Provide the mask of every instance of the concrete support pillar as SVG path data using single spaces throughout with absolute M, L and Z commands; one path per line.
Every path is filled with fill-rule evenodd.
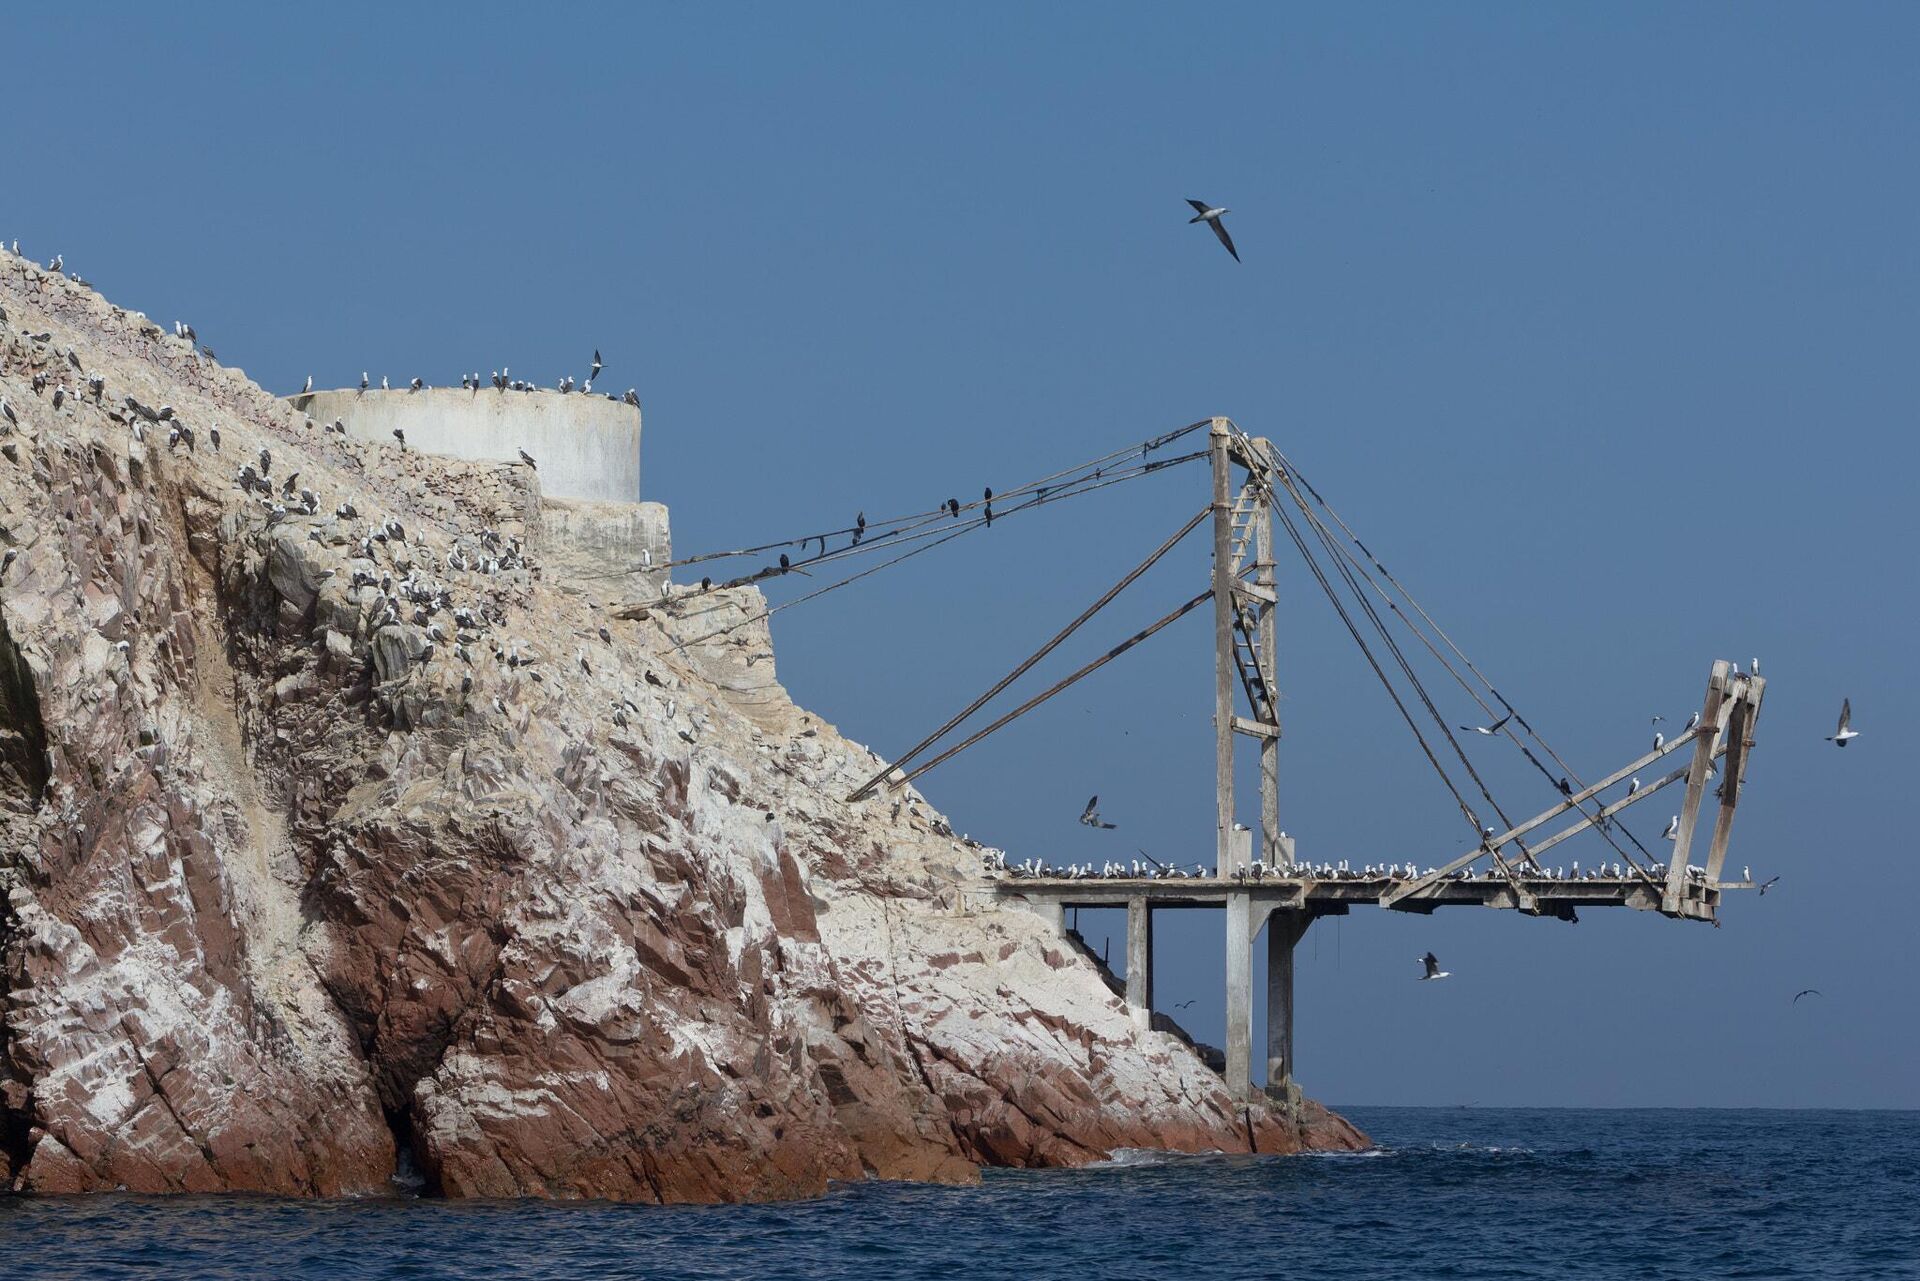
M 1128 899 L 1126 982 L 1126 998 L 1134 1023 L 1142 1030 L 1150 1029 L 1153 997 L 1153 974 L 1152 912 L 1144 895 Z
M 1064 936 L 1065 930 L 1064 906 L 1060 901 L 1053 899 L 1025 899 L 1029 909 L 1048 923 L 1056 935 Z
M 1267 930 L 1267 1094 L 1280 1099 L 1290 1098 L 1295 1068 L 1293 1011 L 1294 1001 L 1294 949 L 1312 919 L 1306 911 L 1277 909 L 1269 918 Z
M 1232 1097 L 1244 1099 L 1252 1094 L 1251 1061 L 1252 1018 L 1251 987 L 1251 957 L 1253 929 L 1251 896 L 1243 892 L 1228 893 L 1226 904 L 1226 984 L 1225 1083 Z

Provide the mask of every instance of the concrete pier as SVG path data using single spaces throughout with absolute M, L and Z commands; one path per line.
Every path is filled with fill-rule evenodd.
M 1144 1030 L 1151 1027 L 1153 996 L 1152 966 L 1153 962 L 1152 917 L 1150 905 L 1144 895 L 1128 899 L 1127 918 L 1126 998 L 1134 1023 Z
M 1270 1096 L 1284 1099 L 1288 1096 L 1294 1073 L 1294 953 L 1312 918 L 1306 911 L 1274 910 L 1267 921 L 1266 1090 Z

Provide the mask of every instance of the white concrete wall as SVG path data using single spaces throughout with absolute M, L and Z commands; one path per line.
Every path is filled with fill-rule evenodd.
M 394 429 L 403 430 L 408 448 L 467 459 L 515 462 L 522 448 L 536 460 L 543 494 L 557 497 L 631 503 L 640 500 L 640 409 L 598 394 L 496 391 L 489 386 L 477 392 L 453 388 L 318 392 L 291 397 L 292 405 L 324 425 L 339 419 L 352 436 L 392 445 Z
M 595 600 L 630 602 L 659 597 L 667 580 L 671 549 L 668 509 L 659 503 L 614 503 L 543 496 L 533 546 L 550 580 Z

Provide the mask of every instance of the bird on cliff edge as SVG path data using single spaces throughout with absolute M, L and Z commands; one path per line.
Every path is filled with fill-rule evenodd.
M 531 469 L 537 470 L 537 464 L 534 458 L 524 449 L 520 449 L 518 452 L 520 460 Z
M 1450 977 L 1450 972 L 1439 969 L 1438 957 L 1429 950 L 1420 958 L 1425 972 L 1420 976 L 1420 981 L 1440 980 Z
M 1196 216 L 1189 220 L 1190 223 L 1206 222 L 1220 241 L 1236 262 L 1240 261 L 1237 251 L 1230 236 L 1224 226 L 1222 216 L 1231 210 L 1224 207 L 1212 207 L 1204 201 L 1188 198 L 1187 203 L 1196 210 Z

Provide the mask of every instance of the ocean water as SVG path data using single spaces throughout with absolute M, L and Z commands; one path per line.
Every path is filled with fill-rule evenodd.
M 85 1277 L 304 1278 L 894 1278 L 1337 1278 L 1920 1278 L 1920 1113 L 1732 1110 L 1353 1109 L 1348 1112 L 1381 1146 L 1365 1154 L 1288 1157 L 1167 1157 L 1131 1152 L 1100 1169 L 989 1173 L 979 1187 L 958 1189 L 875 1183 L 845 1186 L 816 1201 L 759 1206 L 667 1207 L 380 1200 L 309 1202 L 256 1198 L 0 1198 L 0 1276 L 50 1280 Z

